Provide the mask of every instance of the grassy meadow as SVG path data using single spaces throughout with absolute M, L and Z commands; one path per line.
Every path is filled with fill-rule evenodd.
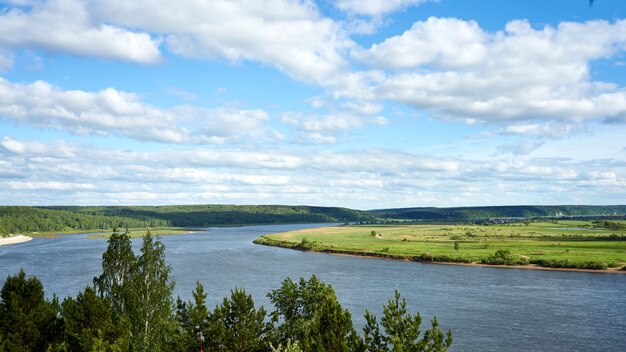
M 371 225 L 343 226 L 311 229 L 261 236 L 255 243 L 307 250 L 396 258 L 420 261 L 520 265 L 534 265 L 546 267 L 587 269 L 620 269 L 626 265 L 626 221 L 613 221 L 608 224 L 615 228 L 608 228 L 600 224 L 589 221 L 564 220 L 555 222 L 540 222 L 480 225 L 436 224 L 384 225 Z

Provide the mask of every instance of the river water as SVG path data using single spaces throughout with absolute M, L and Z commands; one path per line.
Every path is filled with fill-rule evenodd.
M 382 306 L 398 288 L 407 301 L 410 312 L 420 311 L 423 318 L 423 330 L 430 325 L 430 320 L 435 314 L 444 328 L 453 330 L 453 351 L 626 351 L 626 275 L 476 267 L 429 264 L 329 255 L 256 245 L 251 241 L 260 235 L 322 225 L 268 225 L 225 228 L 210 228 L 194 234 L 162 237 L 168 262 L 173 266 L 173 277 L 176 283 L 175 294 L 189 300 L 196 281 L 200 281 L 208 294 L 207 303 L 211 307 L 219 303 L 231 288 L 240 287 L 252 294 L 258 306 L 262 304 L 271 311 L 266 293 L 279 287 L 285 277 L 300 278 L 315 274 L 325 282 L 332 284 L 343 306 L 351 311 L 356 327 L 360 329 L 364 323 L 363 313 L 366 307 L 381 317 Z M 30 275 L 37 275 L 43 283 L 47 295 L 74 296 L 101 272 L 101 256 L 107 244 L 105 239 L 89 239 L 85 234 L 61 236 L 57 238 L 36 238 L 29 242 L 0 247 L 0 284 L 11 274 L 17 273 L 21 267 Z M 133 239 L 134 248 L 137 252 L 142 239 Z

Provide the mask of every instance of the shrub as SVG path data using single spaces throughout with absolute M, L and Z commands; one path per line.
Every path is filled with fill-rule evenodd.
M 529 259 L 513 254 L 509 249 L 499 249 L 492 255 L 482 260 L 481 263 L 485 264 L 504 265 L 524 265 L 529 263 Z

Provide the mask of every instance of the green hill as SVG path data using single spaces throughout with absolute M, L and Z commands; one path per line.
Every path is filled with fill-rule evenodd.
M 543 218 L 562 217 L 595 216 L 624 216 L 626 213 L 626 205 L 600 206 L 578 205 L 562 205 L 558 206 L 500 206 L 466 207 L 436 208 L 432 207 L 414 208 L 382 209 L 369 211 L 379 218 L 391 219 L 424 220 L 474 220 L 490 218 L 530 218 L 539 217 Z
M 164 221 L 170 226 L 193 227 L 202 227 L 220 225 L 255 224 L 294 223 L 307 223 L 362 221 L 371 221 L 375 219 L 374 215 L 367 212 L 335 207 L 292 206 L 270 205 L 173 205 L 169 206 L 111 206 L 97 207 L 91 206 L 79 207 L 75 206 L 59 207 L 46 207 L 51 210 L 61 210 L 81 214 L 104 216 L 112 216 L 132 218 L 140 220 L 156 219 Z
M 158 219 L 141 219 L 118 216 L 108 216 L 84 214 L 76 212 L 61 210 L 56 210 L 24 206 L 2 206 L 0 209 L 0 235 L 5 235 L 13 233 L 41 232 L 56 231 L 83 230 L 110 229 L 114 227 L 122 228 L 129 227 L 149 227 L 166 226 L 168 222 Z

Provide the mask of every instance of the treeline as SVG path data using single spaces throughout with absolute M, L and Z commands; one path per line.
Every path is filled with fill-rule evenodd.
M 425 208 L 406 208 L 373 210 L 369 212 L 381 218 L 392 219 L 423 220 L 428 220 L 432 221 L 439 220 L 447 221 L 458 220 L 475 220 L 493 218 L 543 218 L 566 217 L 595 216 L 624 216 L 626 213 L 626 205 L 602 206 L 574 205 L 565 205 L 563 206 L 489 206 L 479 207 Z
M 435 317 L 426 331 L 420 331 L 422 319 L 418 312 L 414 315 L 407 313 L 406 302 L 398 292 L 383 307 L 383 315 L 380 320 L 367 310 L 365 314 L 366 323 L 361 335 L 355 331 L 349 311 L 341 306 L 332 287 L 318 280 L 315 276 L 297 281 L 286 279 L 279 288 L 268 293 L 268 297 L 275 308 L 272 312 L 256 306 L 251 296 L 241 289 L 234 289 L 221 303 L 211 310 L 205 303 L 207 295 L 199 282 L 192 294 L 193 299 L 184 303 L 179 297 L 174 303 L 173 292 L 174 284 L 170 278 L 171 268 L 165 261 L 163 244 L 148 234 L 143 240 L 139 255 L 133 253 L 128 235 L 115 233 L 110 237 L 108 247 L 103 255 L 102 274 L 94 278 L 94 285 L 87 287 L 75 297 L 68 297 L 61 304 L 56 297 L 51 300 L 45 299 L 43 286 L 36 277 L 27 278 L 23 271 L 7 278 L 0 293 L 0 351 L 264 351 L 447 351 L 452 342 L 451 332 L 444 333 Z
M 376 218 L 370 213 L 344 208 L 329 207 L 254 205 L 183 205 L 179 206 L 68 206 L 44 207 L 10 206 L 0 207 L 0 235 L 5 234 L 52 231 L 109 229 L 116 228 L 141 228 L 163 226 L 190 227 L 203 227 L 225 225 L 303 223 L 346 222 L 372 221 Z
M 48 207 L 48 209 L 68 211 L 83 214 L 109 216 L 119 216 L 145 220 L 150 219 L 157 219 L 165 221 L 171 226 L 190 227 L 201 227 L 219 225 L 259 224 L 294 223 L 351 222 L 358 221 L 371 221 L 375 219 L 373 215 L 366 212 L 344 208 L 332 207 L 294 206 L 266 205 L 173 205 L 171 206 L 135 206 L 79 207 Z
M 141 219 L 129 217 L 92 215 L 61 210 L 53 210 L 41 208 L 21 206 L 2 206 L 0 209 L 0 235 L 5 235 L 18 233 L 75 230 L 88 230 L 117 228 L 146 227 L 167 226 L 167 221 L 159 219 Z

